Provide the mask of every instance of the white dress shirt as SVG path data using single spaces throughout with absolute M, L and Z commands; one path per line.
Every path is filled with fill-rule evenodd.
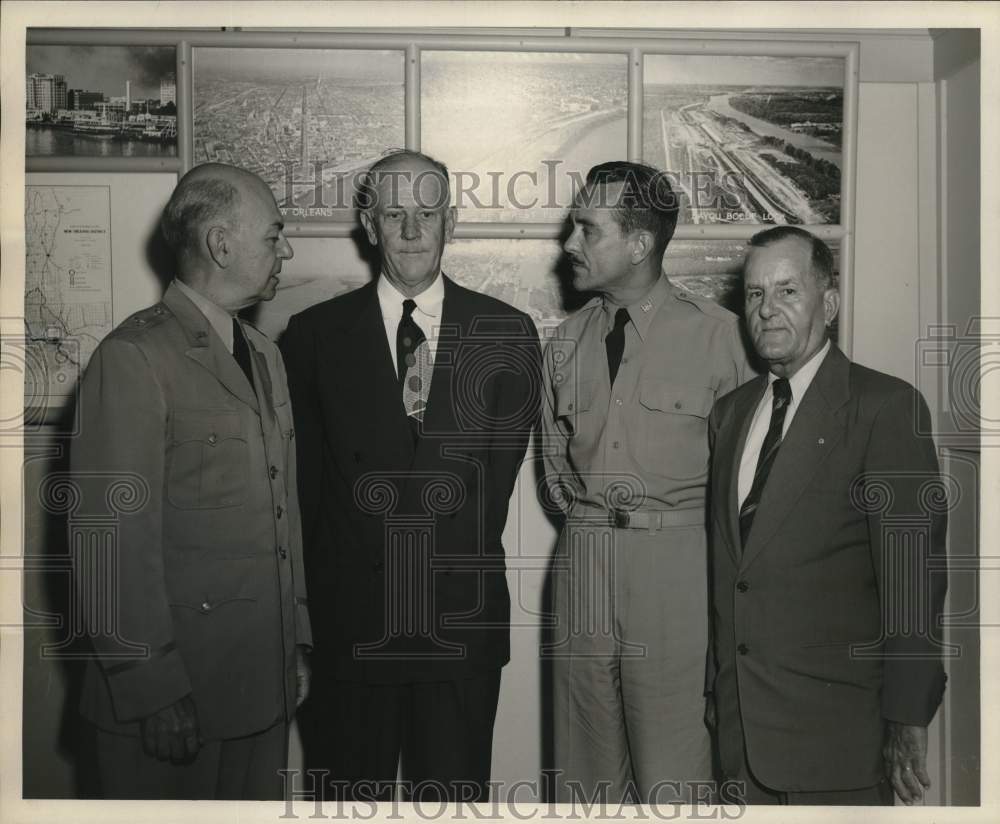
M 412 317 L 425 336 L 430 351 L 430 362 L 433 364 L 437 346 L 437 330 L 440 325 L 445 291 L 442 274 L 439 272 L 432 284 L 421 293 L 412 298 L 416 304 Z M 409 298 L 403 294 L 381 274 L 377 283 L 377 292 L 393 367 L 398 376 L 398 366 L 396 356 L 396 343 L 398 327 L 403 315 L 403 302 Z
M 208 320 L 214 331 L 218 334 L 229 353 L 233 355 L 233 330 L 232 323 L 234 316 L 195 290 L 178 279 L 175 279 L 175 283 L 183 294 L 189 298 Z
M 774 383 L 779 377 L 769 372 L 768 379 L 768 386 L 755 411 L 750 427 L 739 467 L 738 482 L 738 503 L 741 507 L 751 489 L 761 449 L 770 425 Z M 830 348 L 830 341 L 828 341 L 789 379 L 791 390 L 791 399 L 786 411 L 783 425 L 782 438 L 786 435 L 797 410 L 800 401 L 810 385 Z

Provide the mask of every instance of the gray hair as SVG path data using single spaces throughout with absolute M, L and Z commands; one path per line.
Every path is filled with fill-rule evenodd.
M 435 174 L 441 177 L 444 185 L 442 202 L 428 205 L 447 206 L 450 202 L 450 183 L 449 170 L 445 164 L 424 153 L 407 149 L 395 149 L 387 152 L 357 178 L 357 191 L 355 197 L 355 207 L 360 211 L 368 211 L 378 204 L 377 188 L 380 176 L 384 174 L 390 175 L 395 173 L 383 171 L 401 159 L 412 159 L 424 161 L 433 168 L 435 172 L 421 172 L 416 175 L 418 179 L 425 174 Z
M 834 260 L 833 255 L 829 247 L 822 239 L 799 227 L 790 225 L 780 225 L 758 232 L 750 238 L 748 245 L 756 248 L 766 247 L 789 238 L 795 238 L 809 244 L 811 252 L 811 274 L 821 289 L 826 290 L 833 287 Z
M 189 172 L 178 184 L 162 214 L 160 226 L 163 237 L 175 254 L 190 251 L 201 242 L 201 235 L 211 224 L 230 224 L 234 218 L 240 205 L 240 192 L 234 184 L 219 177 L 193 176 Z

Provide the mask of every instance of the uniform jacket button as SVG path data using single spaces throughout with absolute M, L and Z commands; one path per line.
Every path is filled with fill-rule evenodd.
M 214 445 L 216 444 L 218 439 L 216 434 L 214 432 L 209 435 L 208 440 L 210 444 Z
M 279 473 L 279 471 L 276 467 L 272 465 L 269 470 L 269 474 L 271 479 L 275 479 Z
M 747 581 L 742 580 L 737 583 L 736 588 L 738 592 L 743 593 L 747 592 L 749 589 L 749 585 Z
M 212 607 L 209 601 L 206 600 L 202 603 L 200 608 L 203 613 L 206 613 L 210 611 Z
M 737 648 L 737 652 L 741 655 L 746 655 L 749 651 L 749 649 L 745 643 L 740 643 Z
M 283 547 L 279 547 L 278 550 L 279 554 L 282 559 L 286 559 L 287 557 L 287 550 Z

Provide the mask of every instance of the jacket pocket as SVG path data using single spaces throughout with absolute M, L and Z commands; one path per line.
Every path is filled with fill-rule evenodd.
M 177 412 L 173 417 L 170 436 L 170 447 L 167 459 L 167 498 L 172 505 L 180 509 L 216 509 L 240 506 L 246 503 L 249 460 L 247 442 L 239 413 L 228 410 Z

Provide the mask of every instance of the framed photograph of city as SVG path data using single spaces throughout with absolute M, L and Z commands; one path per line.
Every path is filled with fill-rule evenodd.
M 550 222 L 563 220 L 577 184 L 593 164 L 627 155 L 628 58 L 626 54 L 576 53 L 429 51 L 421 53 L 421 147 L 446 162 L 453 176 L 454 194 L 463 222 Z
M 30 157 L 177 157 L 176 47 L 172 46 L 28 45 L 26 51 L 26 155 Z
M 676 179 L 682 202 L 680 224 L 841 224 L 844 106 L 847 60 L 841 56 L 762 56 L 679 54 L 647 54 L 644 59 L 643 90 L 643 156 L 646 162 L 669 171 Z
M 243 167 L 263 178 L 271 187 L 284 217 L 297 221 L 354 221 L 353 200 L 357 176 L 387 149 L 405 146 L 404 109 L 404 51 L 389 50 L 226 48 L 194 48 L 193 53 L 193 92 L 194 164 L 218 161 Z

